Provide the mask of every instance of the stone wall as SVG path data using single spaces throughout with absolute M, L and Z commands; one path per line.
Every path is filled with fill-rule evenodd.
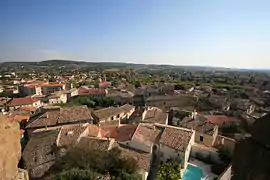
M 8 118 L 1 115 L 0 118 L 0 143 L 1 141 L 0 150 L 0 179 L 7 180 L 13 179 L 17 174 L 18 173 L 18 169 L 17 167 L 21 154 L 20 138 L 19 125 L 17 122 L 11 122 Z

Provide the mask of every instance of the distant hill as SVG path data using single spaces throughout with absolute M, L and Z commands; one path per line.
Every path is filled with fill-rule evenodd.
M 46 68 L 57 68 L 61 67 L 66 68 L 103 68 L 120 68 L 141 69 L 150 69 L 154 70 L 173 69 L 175 70 L 178 69 L 190 71 L 251 71 L 249 70 L 239 69 L 235 69 L 219 67 L 196 66 L 181 66 L 167 65 L 145 64 L 122 63 L 120 62 L 88 62 L 82 61 L 62 60 L 44 60 L 46 61 L 34 62 L 5 62 L 1 63 L 0 69 L 7 68 L 17 69 L 22 67 L 27 68 L 36 69 L 48 67 Z

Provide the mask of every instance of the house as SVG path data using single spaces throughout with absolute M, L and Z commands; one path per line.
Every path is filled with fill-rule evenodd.
M 49 101 L 49 104 L 65 103 L 69 102 L 71 95 L 70 91 L 63 90 L 63 91 L 56 92 L 52 94 L 47 97 Z
M 116 141 L 120 144 L 127 146 L 134 149 L 152 154 L 154 144 L 157 142 L 157 138 L 161 131 L 153 126 L 148 126 L 141 123 L 138 126 L 134 125 L 127 125 L 125 128 L 121 129 L 119 127 L 118 134 L 116 137 Z
M 236 117 L 231 116 L 219 115 L 206 115 L 205 117 L 207 121 L 212 123 L 213 124 L 220 126 L 230 124 L 239 124 L 241 123 L 241 119 L 240 119 Z
M 181 121 L 179 122 L 179 126 L 185 128 L 195 130 L 195 142 L 201 144 L 203 144 L 207 146 L 213 146 L 216 140 L 218 133 L 218 126 L 207 121 L 206 120 L 203 116 L 198 116 L 198 115 L 193 118 L 194 117 L 186 117 Z
M 143 112 L 142 117 L 142 121 L 140 122 L 145 123 L 153 123 L 168 124 L 168 114 L 161 109 L 156 107 L 147 107 L 145 111 Z
M 50 83 L 42 83 L 38 84 L 36 87 L 35 85 L 36 90 L 36 94 L 39 95 L 48 95 L 53 93 L 59 91 L 63 90 L 64 84 Z
M 111 86 L 111 82 L 106 81 L 102 81 L 104 82 L 100 82 L 98 85 L 100 89 L 101 88 L 105 89 Z
M 23 107 L 38 107 L 42 105 L 41 101 L 36 99 L 37 98 L 30 97 L 32 96 L 26 96 L 28 97 L 20 98 L 13 98 L 12 100 L 7 103 L 7 107 L 12 110 L 13 110 Z
M 73 107 L 65 107 L 57 108 L 49 110 L 45 110 L 45 112 L 43 112 L 31 118 L 30 118 L 29 122 L 26 127 L 29 136 L 34 129 L 36 129 L 52 127 L 65 125 L 69 124 L 88 123 L 92 124 L 94 120 L 92 113 L 87 107 L 88 106 L 75 106 Z
M 160 95 L 156 96 L 153 96 L 149 97 L 146 101 L 146 105 L 148 106 L 157 107 L 165 111 L 167 111 L 174 107 L 184 108 L 188 108 L 190 107 L 194 108 L 194 107 L 196 104 L 196 98 L 192 97 L 194 96 L 186 95 Z
M 55 151 L 57 136 L 58 138 L 58 130 L 50 130 L 48 131 L 44 131 L 36 133 L 33 134 L 26 146 L 22 154 L 22 159 L 25 169 L 27 169 L 29 173 L 30 178 L 33 179 L 40 179 L 50 168 L 55 162 L 57 156 L 57 152 Z
M 121 157 L 124 158 L 132 158 L 137 161 L 138 169 L 139 167 L 138 173 L 142 176 L 142 180 L 146 180 L 148 176 L 150 169 L 152 161 L 152 157 L 150 153 L 147 153 L 130 148 L 126 146 L 124 146 L 115 142 L 112 146 L 112 148 L 118 148 L 121 152 Z
M 194 143 L 195 139 L 195 133 L 193 130 L 182 128 L 172 126 L 164 125 L 157 124 L 158 127 L 164 128 L 164 129 L 160 138 L 159 143 L 158 151 L 159 155 L 159 161 L 162 163 L 166 162 L 168 159 L 172 158 L 182 163 L 183 163 L 184 169 L 187 167 L 188 160 L 190 155 L 191 148 Z
M 116 104 L 122 105 L 125 104 L 133 104 L 133 99 L 134 93 L 133 93 L 130 91 L 120 89 L 120 90 L 118 89 L 116 90 L 108 90 L 108 94 L 105 96 L 112 98 Z
M 96 116 L 99 122 L 114 121 L 119 121 L 123 119 L 128 119 L 135 110 L 135 107 L 131 105 L 127 104 L 124 105 L 119 107 L 113 107 L 105 108 L 98 110 L 94 111 L 94 113 Z
M 88 135 L 88 123 L 83 123 L 85 124 L 81 124 L 67 125 L 61 127 L 59 133 L 58 137 L 56 141 L 56 143 L 57 147 L 66 148 L 76 145 L 80 140 L 80 138 L 84 137 Z
M 85 86 L 81 86 L 83 87 L 80 87 L 72 92 L 71 95 L 73 97 L 83 96 L 92 97 L 105 97 L 107 93 L 107 90 L 103 89 L 93 88 L 89 88 Z

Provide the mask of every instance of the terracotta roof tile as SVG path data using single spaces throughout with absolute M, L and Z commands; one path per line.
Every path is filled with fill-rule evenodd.
M 116 116 L 118 114 L 123 113 L 127 113 L 131 111 L 131 110 L 135 108 L 134 106 L 127 104 L 124 105 L 119 107 L 115 107 L 103 108 L 104 109 L 97 110 L 94 112 L 98 118 L 102 120 L 105 119 L 110 118 L 112 116 Z
M 65 147 L 72 146 L 76 144 L 80 136 L 87 130 L 88 124 L 77 124 L 73 125 L 63 126 L 60 131 L 58 139 L 57 146 L 61 147 Z
M 199 132 L 211 135 L 215 132 L 214 131 L 215 125 L 210 122 L 205 121 L 201 120 L 193 119 L 189 117 L 184 118 L 182 121 L 180 121 L 179 125 L 182 127 L 190 129 L 193 129 Z
M 142 122 L 152 123 L 156 123 L 165 124 L 167 123 L 167 119 L 168 117 L 167 113 L 160 109 L 156 107 L 152 107 L 151 109 L 147 110 L 146 115 L 145 113 L 145 117 Z
M 185 152 L 186 149 L 190 141 L 191 137 L 193 133 L 194 132 L 190 131 L 184 129 L 172 128 L 168 127 L 167 129 L 166 127 L 162 134 L 160 139 L 160 143 L 169 147 L 180 151 Z
M 36 99 L 31 97 L 32 96 L 27 96 L 29 97 L 19 98 L 14 98 L 9 102 L 8 102 L 7 106 L 11 107 L 16 106 L 29 105 L 35 102 L 40 101 Z
M 131 140 L 132 137 L 137 127 L 137 125 L 127 124 L 125 125 L 123 125 L 119 126 L 118 130 L 117 131 L 118 133 L 115 138 L 117 141 L 122 142 L 126 141 Z
M 63 107 L 59 109 L 49 110 L 44 113 L 41 115 L 40 115 L 34 120 L 27 125 L 27 128 L 40 128 L 48 126 L 55 126 L 59 125 L 64 124 L 79 122 L 88 122 L 92 123 L 93 119 L 93 118 L 90 111 L 87 107 L 88 106 L 76 106 L 74 107 Z
M 153 126 L 148 126 L 141 124 L 139 124 L 132 138 L 132 140 L 137 141 L 135 142 L 143 143 L 149 146 L 151 146 L 151 144 L 155 143 L 156 139 L 161 131 Z
M 99 133 L 101 129 L 96 125 L 92 124 L 89 124 L 88 127 L 88 136 L 94 137 L 98 137 Z
M 208 115 L 206 116 L 205 116 L 207 120 L 208 121 L 212 123 L 217 125 L 221 125 L 229 123 L 239 123 L 241 120 L 236 117 L 232 117 L 223 115 Z

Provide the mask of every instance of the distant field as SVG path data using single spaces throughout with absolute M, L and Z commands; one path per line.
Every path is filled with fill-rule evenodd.
M 105 72 L 119 72 L 121 70 L 118 68 L 108 68 L 110 69 L 106 69 Z

